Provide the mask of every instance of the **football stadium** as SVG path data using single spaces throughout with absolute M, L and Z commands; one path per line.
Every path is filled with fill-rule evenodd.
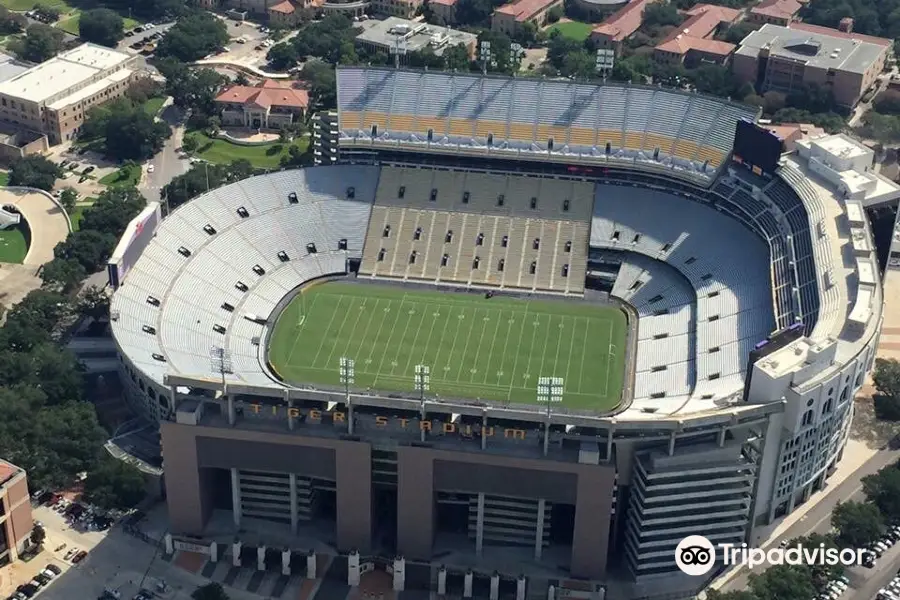
M 853 413 L 853 398 L 871 368 L 882 321 L 882 280 L 865 206 L 867 195 L 892 184 L 869 172 L 872 152 L 842 134 L 804 140 L 785 153 L 781 140 L 756 124 L 757 108 L 665 88 L 366 67 L 340 67 L 337 72 L 338 109 L 315 120 L 316 166 L 264 174 L 210 190 L 158 220 L 158 206 L 140 217 L 126 236 L 130 245 L 110 266 L 113 329 L 129 400 L 138 412 L 159 422 L 171 533 L 196 544 L 218 542 L 239 566 L 247 546 L 286 548 L 285 568 L 306 569 L 308 552 L 333 554 L 331 574 L 348 582 L 369 570 L 393 572 L 395 593 L 420 590 L 470 597 L 688 598 L 708 581 L 681 574 L 674 561 L 674 547 L 686 535 L 701 534 L 716 542 L 750 542 L 822 487 L 842 456 Z

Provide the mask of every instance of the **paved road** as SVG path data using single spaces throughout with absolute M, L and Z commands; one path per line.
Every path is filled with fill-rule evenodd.
M 180 158 L 176 149 L 181 147 L 183 135 L 183 117 L 180 110 L 170 104 L 162 112 L 160 118 L 172 127 L 173 131 L 172 135 L 166 142 L 162 151 L 152 158 L 149 162 L 154 168 L 152 173 L 145 171 L 144 177 L 139 185 L 139 189 L 148 200 L 158 200 L 160 196 L 160 190 L 174 178 L 186 172 L 189 168 L 190 164 L 187 159 Z
M 777 545 L 783 540 L 789 540 L 812 533 L 827 533 L 831 528 L 830 518 L 832 510 L 837 503 L 851 499 L 863 500 L 861 479 L 867 475 L 875 473 L 885 466 L 900 459 L 900 450 L 882 450 L 861 466 L 857 471 L 834 488 L 802 518 L 782 535 L 770 541 L 766 546 Z M 870 598 L 892 577 L 900 563 L 900 545 L 893 548 L 878 561 L 875 569 L 857 568 L 848 574 L 853 589 L 851 598 L 861 600 Z M 723 586 L 722 591 L 743 590 L 747 588 L 748 570 L 744 569 L 742 573 Z M 753 572 L 761 572 L 763 568 L 756 568 Z

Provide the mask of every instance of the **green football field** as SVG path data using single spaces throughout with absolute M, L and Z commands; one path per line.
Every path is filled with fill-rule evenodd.
M 431 376 L 428 395 L 535 404 L 538 377 L 560 377 L 564 379 L 563 407 L 602 411 L 614 409 L 620 401 L 623 383 L 626 330 L 626 315 L 616 308 L 556 300 L 542 301 L 447 292 L 410 290 L 395 286 L 330 282 L 309 287 L 286 307 L 276 324 L 269 346 L 269 361 L 283 379 L 297 383 L 340 385 L 339 361 L 342 356 L 355 360 L 355 388 L 414 393 L 414 371 L 417 364 L 428 365 Z

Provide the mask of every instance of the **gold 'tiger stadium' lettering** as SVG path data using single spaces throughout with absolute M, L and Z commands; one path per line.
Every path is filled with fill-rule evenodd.
M 252 403 L 248 405 L 251 414 L 263 416 L 269 414 L 276 417 L 282 415 L 292 419 L 297 419 L 305 415 L 308 423 L 317 424 L 322 424 L 323 417 L 330 416 L 333 423 L 346 423 L 346 413 L 339 411 L 333 411 L 329 412 L 316 409 L 303 410 L 298 408 L 273 405 L 269 406 L 258 403 Z M 475 429 L 470 425 L 461 426 L 451 422 L 414 420 L 407 418 L 375 415 L 375 426 L 386 427 L 391 421 L 399 423 L 401 428 L 406 429 L 412 421 L 418 422 L 419 429 L 428 432 L 451 434 L 458 434 L 465 437 L 474 437 L 482 435 L 481 429 Z M 502 428 L 503 438 L 524 440 L 526 436 L 526 430 L 514 428 Z M 483 433 L 485 437 L 494 437 L 498 431 L 494 426 L 483 427 Z

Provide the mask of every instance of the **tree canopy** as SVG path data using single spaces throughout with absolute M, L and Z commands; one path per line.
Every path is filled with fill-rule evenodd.
M 168 59 L 159 62 L 157 66 L 166 79 L 166 93 L 172 96 L 174 105 L 208 116 L 214 114 L 214 105 L 213 101 L 220 89 L 227 83 L 227 79 L 212 69 L 206 68 L 190 68 L 175 59 Z
M 106 8 L 98 8 L 82 12 L 79 19 L 79 36 L 85 41 L 109 47 L 115 48 L 117 44 L 124 36 L 124 21 L 121 15 L 114 11 Z
M 801 14 L 804 21 L 832 28 L 837 28 L 841 19 L 845 17 L 854 18 L 853 32 L 890 38 L 900 37 L 900 0 L 882 0 L 878 2 L 872 2 L 865 0 L 816 0 L 806 5 Z
M 90 110 L 79 135 L 84 139 L 103 138 L 105 155 L 120 160 L 141 160 L 150 158 L 160 151 L 171 134 L 170 126 L 162 122 L 158 122 L 143 109 L 127 98 L 122 98 Z
M 895 524 L 900 523 L 900 466 L 894 464 L 882 469 L 876 474 L 866 476 L 862 480 L 864 492 L 869 501 L 878 507 L 885 521 L 889 524 Z
M 229 597 L 222 586 L 222 585 L 216 582 L 211 582 L 211 583 L 201 586 L 194 590 L 191 594 L 191 598 L 194 600 L 229 600 Z
M 222 47 L 227 43 L 229 37 L 225 23 L 208 12 L 193 12 L 186 16 L 179 18 L 175 25 L 169 29 L 160 41 L 155 54 L 161 58 L 171 57 L 187 63 L 201 59 Z
M 8 35 L 23 32 L 28 25 L 28 20 L 24 15 L 12 12 L 4 7 L 0 7 L 0 34 Z
M 21 186 L 38 188 L 47 191 L 52 189 L 56 181 L 62 174 L 60 166 L 41 155 L 29 155 L 12 161 L 9 176 L 9 186 Z
M 101 459 L 96 467 L 88 475 L 84 483 L 84 498 L 89 502 L 105 509 L 118 509 L 123 510 L 131 508 L 138 504 L 145 496 L 145 482 L 142 473 L 135 467 L 123 461 L 107 456 Z
M 120 13 L 126 15 L 144 20 L 153 20 L 172 19 L 184 15 L 188 10 L 188 3 L 183 0 L 142 0 L 138 2 L 131 0 L 104 0 L 103 5 Z
M 848 501 L 843 503 L 838 503 L 832 514 L 832 525 L 838 530 L 838 538 L 843 545 L 847 547 L 862 548 L 867 547 L 880 538 L 884 531 L 884 520 L 878 508 L 872 504 Z
M 186 173 L 175 178 L 163 188 L 161 194 L 167 201 L 169 209 L 173 209 L 202 193 L 225 184 L 244 179 L 256 173 L 248 160 L 237 160 L 228 165 L 196 164 Z
M 36 23 L 27 27 L 25 38 L 15 39 L 9 42 L 7 48 L 21 58 L 28 61 L 38 63 L 43 62 L 53 57 L 61 50 L 65 34 L 59 29 L 40 23 Z

